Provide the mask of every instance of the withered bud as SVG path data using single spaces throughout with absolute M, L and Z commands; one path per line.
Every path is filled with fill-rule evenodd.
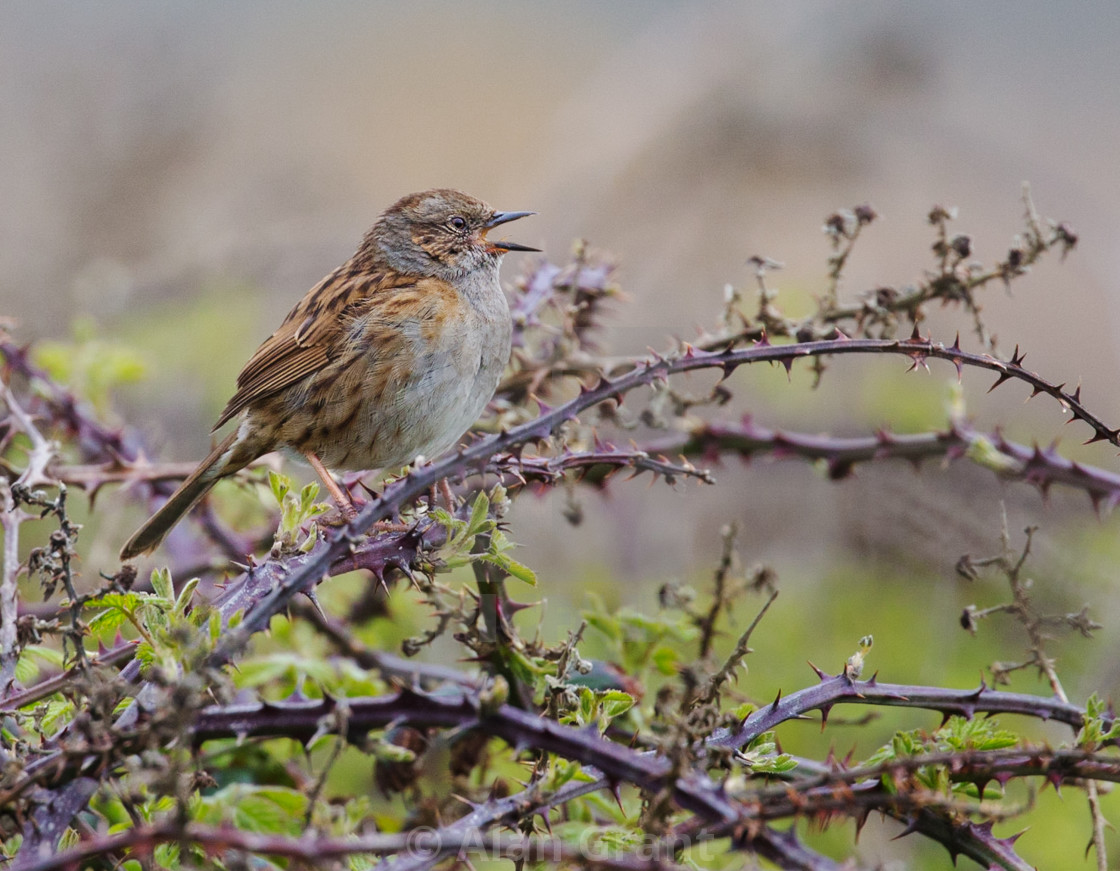
M 18 617 L 16 622 L 17 642 L 20 648 L 33 644 L 41 643 L 42 637 L 38 619 L 32 614 L 26 614 Z M 57 628 L 58 620 L 43 625 L 52 629 Z
M 569 524 L 573 526 L 579 526 L 582 522 L 584 518 L 584 512 L 582 504 L 574 495 L 569 494 L 569 498 L 567 498 L 562 509 L 562 515 Z
M 488 742 L 491 736 L 484 730 L 478 729 L 469 731 L 453 740 L 448 766 L 451 774 L 456 777 L 468 776 L 482 760 Z
M 1009 250 L 1007 261 L 1009 267 L 1013 269 L 1017 269 L 1021 267 L 1023 259 L 1023 251 L 1017 248 Z
M 854 221 L 854 216 L 849 213 L 838 211 L 826 217 L 822 230 L 828 235 L 834 237 L 845 237 L 849 235 L 848 225 Z
M 955 566 L 955 570 L 959 576 L 966 580 L 974 581 L 978 578 L 978 573 L 971 559 L 970 555 L 966 554 L 959 558 Z
M 428 740 L 424 734 L 409 725 L 391 728 L 385 735 L 385 744 L 400 748 L 405 752 L 397 754 L 388 751 L 384 746 L 375 761 L 374 774 L 375 781 L 383 795 L 402 792 L 416 783 L 419 777 L 418 759 L 428 747 Z
M 875 209 L 869 204 L 864 204 L 857 206 L 854 210 L 855 218 L 860 225 L 867 225 L 879 217 Z
M 963 259 L 971 256 L 971 238 L 963 233 L 955 236 L 950 240 L 950 246 L 959 258 Z
M 695 598 L 695 590 L 688 586 L 684 586 L 671 583 L 666 583 L 661 586 L 658 593 L 659 606 L 664 609 L 670 609 L 679 610 L 688 608 L 693 602 Z
M 959 619 L 961 627 L 971 634 L 975 635 L 977 627 L 975 616 L 975 610 L 973 606 L 968 606 L 962 612 Z
M 761 276 L 769 271 L 782 269 L 784 263 L 763 255 L 753 255 L 747 259 L 746 264 L 754 269 L 757 275 Z
M 125 564 L 113 578 L 114 583 L 121 589 L 125 591 L 131 590 L 137 578 L 138 574 L 136 567 L 132 564 Z
M 946 221 L 955 219 L 957 214 L 957 207 L 947 208 L 940 205 L 935 205 L 930 211 L 928 215 L 928 222 L 932 225 L 936 225 Z
M 1092 620 L 1089 616 L 1088 607 L 1084 606 L 1079 613 L 1067 615 L 1066 620 L 1068 624 L 1086 638 L 1091 638 L 1093 632 L 1102 628 L 1102 625 Z
M 897 299 L 899 295 L 899 291 L 895 288 L 887 286 L 883 286 L 878 288 L 874 291 L 875 299 L 878 306 L 883 307 L 887 307 Z
M 778 576 L 777 572 L 772 566 L 762 564 L 752 567 L 748 575 L 748 588 L 754 591 L 764 591 L 772 592 L 777 589 Z
M 1063 222 L 1058 224 L 1054 228 L 1055 240 L 1061 243 L 1063 256 L 1076 246 L 1079 238 L 1077 233 L 1067 224 Z

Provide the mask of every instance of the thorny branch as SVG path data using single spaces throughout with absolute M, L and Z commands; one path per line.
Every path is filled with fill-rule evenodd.
M 976 561 L 965 555 L 958 564 L 958 571 L 968 578 L 979 568 L 994 566 L 1004 574 L 1012 594 L 1012 602 L 983 609 L 969 606 L 962 615 L 961 622 L 965 628 L 975 633 L 978 621 L 1000 613 L 1009 613 L 1025 629 L 1030 643 L 1028 660 L 1018 664 L 996 663 L 989 667 L 995 681 L 1006 683 L 1012 671 L 1033 666 L 1044 676 L 1056 698 L 1062 701 L 1069 701 L 1056 669 L 1056 660 L 1047 654 L 1047 643 L 1056 628 L 1076 629 L 1087 637 L 1102 626 L 1089 619 L 1086 607 L 1078 614 L 1040 615 L 1029 594 L 1034 582 L 1023 574 L 1037 528 L 1026 527 L 1024 545 L 1018 555 L 1013 551 L 1005 511 L 1001 534 L 1002 552 L 996 556 Z M 1107 871 L 1108 864 L 1105 837 L 1107 822 L 1101 808 L 1096 778 L 1090 778 L 1085 785 L 1092 822 L 1092 842 L 1097 858 L 1098 871 Z
M 15 667 L 20 651 L 17 631 L 18 615 L 18 579 L 21 567 L 19 555 L 19 531 L 21 523 L 35 518 L 20 508 L 24 504 L 32 506 L 42 503 L 36 488 L 54 483 L 47 471 L 56 453 L 56 446 L 42 435 L 30 417 L 22 408 L 6 382 L 0 380 L 0 398 L 15 426 L 15 431 L 25 436 L 29 443 L 26 468 L 17 478 L 0 477 L 0 524 L 4 537 L 2 574 L 0 578 L 0 687 L 7 688 L 11 686 L 15 676 Z M 67 543 L 59 543 L 65 550 Z
M 39 744 L 0 777 L 0 814 L 13 813 L 25 837 L 16 868 L 59 868 L 107 857 L 151 862 L 157 845 L 199 846 L 206 856 L 272 855 L 311 865 L 364 853 L 392 856 L 391 871 L 417 871 L 455 854 L 469 861 L 469 837 L 505 823 L 520 835 L 486 837 L 494 855 L 635 871 L 674 866 L 686 846 L 718 836 L 783 868 L 833 869 L 841 866 L 768 824 L 777 819 L 863 819 L 876 809 L 959 854 L 991 867 L 1026 868 L 1011 839 L 995 838 L 990 822 L 1023 810 L 985 799 L 983 784 L 1025 777 L 1086 787 L 1092 808 L 1098 864 L 1106 861 L 1096 783 L 1120 779 L 1114 750 L 1120 737 L 1114 714 L 1069 704 L 1042 645 L 1048 623 L 1032 615 L 1025 583 L 1014 593 L 1025 558 L 1001 564 L 1012 580 L 1014 602 L 1004 609 L 1020 616 L 1057 697 L 858 681 L 843 673 L 760 706 L 739 723 L 719 708 L 721 690 L 745 653 L 759 614 L 716 674 L 691 684 L 689 721 L 666 729 L 689 745 L 664 753 L 642 719 L 567 726 L 574 700 L 580 632 L 551 652 L 520 638 L 502 614 L 502 664 L 478 657 L 488 681 L 444 666 L 414 665 L 356 643 L 348 627 L 294 598 L 331 575 L 362 569 L 383 584 L 397 572 L 424 586 L 441 627 L 462 626 L 455 639 L 478 656 L 479 642 L 468 637 L 482 610 L 430 578 L 455 531 L 422 509 L 424 497 L 445 477 L 467 498 L 453 517 L 465 524 L 479 481 L 546 489 L 577 480 L 604 487 L 618 472 L 714 482 L 703 464 L 731 454 L 820 461 L 838 481 L 861 462 L 962 458 L 1045 492 L 1056 483 L 1080 488 L 1099 509 L 1120 503 L 1120 475 L 1067 460 L 1055 448 L 1026 447 L 954 419 L 944 431 L 845 438 L 766 429 L 745 416 L 739 422 L 701 421 L 687 412 L 697 405 L 725 405 L 733 396 L 723 383 L 699 398 L 665 387 L 678 374 L 771 362 L 789 368 L 804 357 L 819 381 L 827 358 L 839 355 L 901 354 L 915 369 L 935 359 L 995 373 L 993 388 L 1013 379 L 1053 398 L 1097 440 L 1120 446 L 1120 436 L 1064 386 L 1025 369 L 1018 347 L 1008 360 L 997 359 L 976 292 L 992 282 L 1010 283 L 1050 249 L 1066 253 L 1078 240 L 1066 224 L 1043 224 L 1025 191 L 1026 228 L 1005 257 L 988 268 L 974 263 L 969 236 L 950 232 L 953 210 L 933 208 L 935 268 L 910 287 L 881 287 L 841 300 L 843 271 L 860 235 L 877 217 L 870 205 L 836 213 L 824 223 L 834 248 L 818 311 L 803 319 L 785 317 L 766 278 L 778 263 L 755 257 L 758 312 L 743 313 L 744 294 L 732 289 L 716 329 L 666 354 L 637 359 L 602 355 L 593 335 L 608 302 L 621 299 L 608 266 L 581 243 L 567 268 L 541 262 L 523 279 L 513 303 L 515 353 L 512 372 L 495 398 L 489 436 L 384 486 L 351 523 L 250 564 L 213 599 L 214 646 L 201 645 L 175 674 L 134 659 L 139 646 L 122 640 L 87 663 L 25 689 L 11 687 L 11 670 L 25 640 L 10 640 L 19 550 L 11 519 L 27 520 L 16 498 L 57 517 L 68 545 L 48 554 L 71 602 L 71 635 L 82 653 L 80 611 L 93 595 L 129 590 L 130 581 L 116 576 L 94 594 L 78 594 L 69 561 L 76 529 L 66 533 L 65 484 L 95 494 L 109 482 L 156 499 L 189 469 L 145 461 L 135 433 L 99 424 L 79 400 L 36 368 L 27 351 L 0 334 L 4 371 L 28 386 L 23 396 L 3 382 L 9 422 L 0 421 L 6 568 L 0 583 L 0 638 L 4 710 L 26 729 L 30 707 L 58 691 L 98 699 L 90 711 Z M 491 736 L 533 756 L 533 778 L 522 792 L 477 799 L 460 818 L 437 822 L 428 850 L 408 851 L 408 834 L 334 838 L 314 815 L 327 772 L 299 781 L 310 799 L 299 838 L 192 823 L 185 812 L 185 747 L 235 739 L 255 747 L 275 736 L 311 744 L 327 735 L 368 750 L 373 733 L 406 727 L 416 731 L 422 747 L 443 734 L 468 761 L 467 770 L 485 771 Z M 819 710 L 822 724 L 837 704 L 924 708 L 945 718 L 1014 713 L 1063 723 L 1097 737 L 1069 750 L 1018 746 L 1004 750 L 933 753 L 864 765 L 800 760 L 793 772 L 766 769 L 783 754 L 756 750 L 774 729 Z M 286 609 L 305 614 L 341 657 L 406 687 L 393 694 L 230 704 L 222 666 L 243 662 L 246 643 Z M 637 787 L 647 805 L 640 822 L 662 853 L 650 863 L 633 850 L 598 857 L 558 836 L 539 837 L 532 822 L 583 797 L 622 784 Z M 99 784 L 121 797 L 134 825 L 116 836 L 87 830 L 84 845 L 44 858 Z M 655 395 L 643 419 L 667 430 L 645 443 L 618 448 L 579 420 L 594 407 L 607 424 L 646 387 Z M 917 326 L 930 302 L 957 304 L 969 315 L 986 354 L 922 337 Z M 694 613 L 703 664 L 710 664 L 733 585 L 729 535 L 710 607 Z M 543 649 L 565 687 L 538 715 L 528 663 Z M 252 543 L 204 505 L 202 531 L 221 552 L 237 559 Z M 175 799 L 177 811 L 147 822 L 126 790 L 130 779 Z M 953 784 L 980 784 L 978 800 L 928 789 L 918 775 L 942 767 Z M 37 425 L 76 447 L 62 464 Z M 53 500 L 9 483 L 30 476 L 60 494 Z M 11 466 L 13 439 L 21 434 L 30 446 L 22 471 Z M 563 759 L 579 764 L 580 778 L 550 783 Z M 510 693 L 492 674 L 515 676 L 527 693 Z M 113 720 L 127 684 L 137 700 Z M 164 753 L 162 774 L 137 774 Z M 1084 612 L 1068 624 L 1097 628 Z M 915 324 L 909 338 L 897 337 L 902 323 Z M 372 533 L 380 520 L 404 522 Z M 116 681 L 103 675 L 123 666 Z

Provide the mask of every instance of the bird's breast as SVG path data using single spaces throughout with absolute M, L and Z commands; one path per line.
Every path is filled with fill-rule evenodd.
M 500 381 L 510 354 L 511 322 L 505 297 L 495 276 L 488 286 L 473 286 L 450 297 L 425 297 L 408 315 L 385 323 L 372 313 L 349 325 L 347 350 L 302 389 L 289 392 L 287 415 L 291 425 L 279 440 L 300 452 L 313 451 L 329 469 L 395 469 L 410 463 L 420 455 L 432 460 L 453 446 L 482 413 Z

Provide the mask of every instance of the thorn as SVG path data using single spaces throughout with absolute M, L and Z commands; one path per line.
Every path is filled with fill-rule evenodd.
M 910 355 L 912 359 L 911 367 L 906 371 L 915 371 L 920 364 L 928 373 L 930 371 L 927 360 L 927 356 L 923 353 L 915 353 Z
M 855 821 L 856 830 L 855 834 L 855 838 L 858 843 L 859 836 L 869 817 L 871 810 L 870 808 L 864 808 L 859 811 Z
M 994 384 L 989 388 L 987 392 L 990 393 L 1007 381 L 1011 379 L 1013 376 L 1006 372 L 1002 372 Z
M 322 622 L 325 624 L 329 622 L 327 617 L 313 589 L 309 589 L 302 591 L 317 612 Z

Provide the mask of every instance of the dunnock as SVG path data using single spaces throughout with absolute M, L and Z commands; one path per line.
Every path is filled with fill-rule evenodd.
M 153 550 L 177 522 L 220 480 L 269 452 L 284 448 L 305 456 L 346 514 L 352 516 L 354 508 L 327 470 L 401 468 L 421 455 L 432 459 L 454 445 L 482 411 L 496 389 L 510 353 L 511 321 L 498 273 L 505 252 L 538 250 L 511 242 L 488 240 L 488 231 L 532 212 L 497 212 L 483 202 L 456 190 L 436 189 L 404 197 L 381 215 L 350 259 L 311 289 L 246 364 L 237 380 L 237 389 L 213 429 L 241 415 L 240 425 L 209 454 L 156 513 L 123 545 L 122 561 Z

